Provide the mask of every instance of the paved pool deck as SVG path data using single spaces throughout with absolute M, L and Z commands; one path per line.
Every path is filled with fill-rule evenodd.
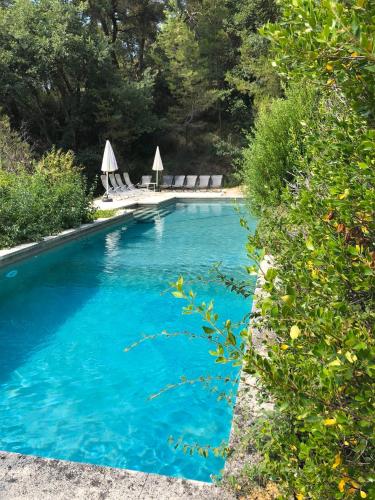
M 48 459 L 12 453 L 0 452 L 0 500 L 7 500 L 111 500 L 134 499 L 151 500 L 198 499 L 217 500 L 215 499 L 230 500 L 236 498 L 212 484 L 132 471 L 65 461 Z
M 112 198 L 112 202 L 104 202 L 102 198 L 95 199 L 94 203 L 95 207 L 102 210 L 126 208 L 130 208 L 136 204 L 141 205 L 153 205 L 175 200 L 175 199 L 191 201 L 195 200 L 200 201 L 207 201 L 243 198 L 244 196 L 240 188 L 227 188 L 227 189 L 204 191 L 171 190 L 158 192 L 150 191 L 141 192 L 136 196 L 131 196 L 122 198 Z

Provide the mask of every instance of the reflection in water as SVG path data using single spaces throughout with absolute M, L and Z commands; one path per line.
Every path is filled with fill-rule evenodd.
M 197 212 L 197 206 L 195 204 L 191 204 L 187 206 L 186 212 L 189 214 L 196 214 Z
M 156 217 L 154 218 L 155 224 L 155 229 L 156 237 L 159 242 L 162 241 L 163 237 L 164 230 L 165 224 L 165 219 L 158 213 Z
M 220 216 L 222 213 L 222 205 L 218 203 L 214 203 L 210 206 L 211 212 L 214 216 Z
M 119 244 L 121 237 L 121 232 L 122 231 L 118 230 L 106 235 L 105 239 L 106 255 L 109 256 L 115 256 L 119 249 Z
M 108 274 L 113 274 L 116 270 L 116 257 L 118 256 L 120 249 L 119 247 L 121 239 L 121 230 L 117 230 L 111 233 L 110 233 L 105 236 L 105 257 L 104 261 L 105 263 L 104 268 L 104 272 Z

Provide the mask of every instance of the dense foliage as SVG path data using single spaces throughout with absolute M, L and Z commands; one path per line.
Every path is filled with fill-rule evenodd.
M 71 152 L 66 153 L 59 151 L 53 150 L 48 153 L 33 167 L 25 168 L 19 167 L 16 175 L 12 172 L 0 169 L 0 247 L 11 246 L 17 244 L 38 240 L 44 236 L 54 234 L 63 230 L 77 226 L 92 219 L 91 195 L 87 193 L 86 181 L 82 173 L 74 164 L 74 158 Z
M 250 146 L 243 149 L 243 160 L 245 167 L 243 175 L 252 210 L 257 213 L 261 213 L 264 207 L 277 207 L 280 203 L 282 190 L 285 185 L 293 181 L 295 175 L 300 168 L 298 164 L 298 158 L 306 153 L 305 148 L 305 132 L 307 120 L 310 124 L 317 118 L 317 105 L 318 99 L 313 89 L 305 85 L 301 87 L 297 86 L 287 90 L 286 100 L 279 98 L 266 103 L 262 106 L 253 131 L 250 137 Z M 255 133 L 256 140 L 251 140 Z
M 72 2 L 57 0 L 15 0 L 0 3 L 0 106 L 15 129 L 23 131 L 37 153 L 42 154 L 53 146 L 73 150 L 91 178 L 97 173 L 105 139 L 113 141 L 120 168 L 144 174 L 158 143 L 162 148 L 168 169 L 197 173 L 206 162 L 214 169 L 225 170 L 230 167 L 232 148 L 224 147 L 228 143 L 240 145 L 243 138 L 242 129 L 252 123 L 253 97 L 259 92 L 279 92 L 275 72 L 258 75 L 251 62 L 267 53 L 267 45 L 259 43 L 258 26 L 269 20 L 274 20 L 277 13 L 273 0 L 191 0 L 181 1 L 159 0 L 135 0 Z
M 201 314 L 206 323 L 204 333 L 218 345 L 214 355 L 219 363 L 244 361 L 244 371 L 256 376 L 264 395 L 273 403 L 273 410 L 244 432 L 251 446 L 255 446 L 261 453 L 260 463 L 245 472 L 255 481 L 276 483 L 282 497 L 298 499 L 375 498 L 374 392 L 375 354 L 374 328 L 375 210 L 374 49 L 375 4 L 365 0 L 329 1 L 292 0 L 280 2 L 282 17 L 280 22 L 265 27 L 262 32 L 271 42 L 272 56 L 287 89 L 285 101 L 275 100 L 269 105 L 267 114 L 261 113 L 250 145 L 244 156 L 244 174 L 250 196 L 250 202 L 260 215 L 260 224 L 256 236 L 250 236 L 247 248 L 250 257 L 258 263 L 246 269 L 250 274 L 260 272 L 262 291 L 250 332 L 242 331 L 239 341 L 230 320 L 221 324 L 212 305 L 196 304 L 195 297 L 184 290 L 181 280 L 176 283 L 176 296 L 188 300 L 187 312 Z M 259 330 L 273 333 L 264 340 L 266 356 L 255 347 L 252 336 Z M 308 88 L 313 100 L 297 108 L 296 99 L 305 93 Z M 264 273 L 259 267 L 265 254 L 273 255 L 268 270 Z M 227 282 L 238 294 L 244 289 Z
M 374 117 L 374 5 L 367 1 L 333 2 L 311 2 L 297 0 L 292 3 L 283 2 L 283 22 L 265 28 L 264 33 L 272 40 L 275 62 L 288 83 L 305 87 L 307 78 L 321 97 L 317 115 L 301 120 L 302 148 L 296 148 L 288 141 L 283 141 L 293 160 L 293 168 L 282 172 L 285 183 L 294 172 L 293 182 L 285 187 L 280 184 L 269 185 L 262 206 L 261 226 L 257 237 L 252 242 L 274 256 L 274 265 L 266 274 L 263 288 L 266 294 L 260 302 L 262 327 L 275 333 L 275 341 L 268 349 L 268 359 L 261 359 L 251 347 L 245 357 L 247 371 L 257 374 L 275 403 L 275 412 L 258 425 L 257 442 L 264 455 L 259 471 L 279 483 L 283 491 L 298 498 L 363 498 L 375 496 L 374 457 L 374 291 L 375 132 L 372 128 Z M 268 170 L 247 157 L 245 175 L 255 170 L 265 179 Z M 255 149 L 265 140 L 260 128 L 251 147 Z M 277 210 L 268 201 L 279 198 Z M 280 109 L 280 120 L 289 116 Z

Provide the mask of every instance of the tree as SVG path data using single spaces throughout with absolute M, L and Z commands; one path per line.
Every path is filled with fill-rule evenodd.
M 155 42 L 159 25 L 163 20 L 166 1 L 150 0 L 89 0 L 87 12 L 91 20 L 103 33 L 109 45 L 113 64 L 126 72 L 131 73 L 134 78 L 140 78 L 148 65 L 148 58 L 151 46 Z
M 214 89 L 210 88 L 208 80 L 208 70 L 201 55 L 199 45 L 194 33 L 189 27 L 179 11 L 174 10 L 168 15 L 158 39 L 158 47 L 161 52 L 157 56 L 160 62 L 162 72 L 174 101 L 169 111 L 170 118 L 184 128 L 186 142 L 188 142 L 188 133 L 189 127 L 200 114 L 211 106 L 218 96 Z
M 111 56 L 111 47 L 107 39 L 80 5 L 52 0 L 41 0 L 34 2 L 27 0 L 16 0 L 16 3 L 0 9 L 0 42 L 1 50 L 0 103 L 12 121 L 19 129 L 23 124 L 40 152 L 54 144 L 66 148 L 70 148 L 88 159 L 93 152 L 93 164 L 97 169 L 97 163 L 103 141 L 112 134 L 119 140 L 120 149 L 126 150 L 129 143 L 146 131 L 151 131 L 155 126 L 152 110 L 152 97 L 153 81 L 149 74 L 136 81 L 125 76 L 114 65 Z

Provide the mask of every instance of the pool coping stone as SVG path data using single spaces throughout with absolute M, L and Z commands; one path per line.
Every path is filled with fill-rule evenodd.
M 0 451 L 0 500 L 7 500 L 67 500 L 101 500 L 140 499 L 145 500 L 164 499 L 169 500 L 178 499 L 233 500 L 235 497 L 219 488 L 214 484 L 122 469 L 85 464 Z

